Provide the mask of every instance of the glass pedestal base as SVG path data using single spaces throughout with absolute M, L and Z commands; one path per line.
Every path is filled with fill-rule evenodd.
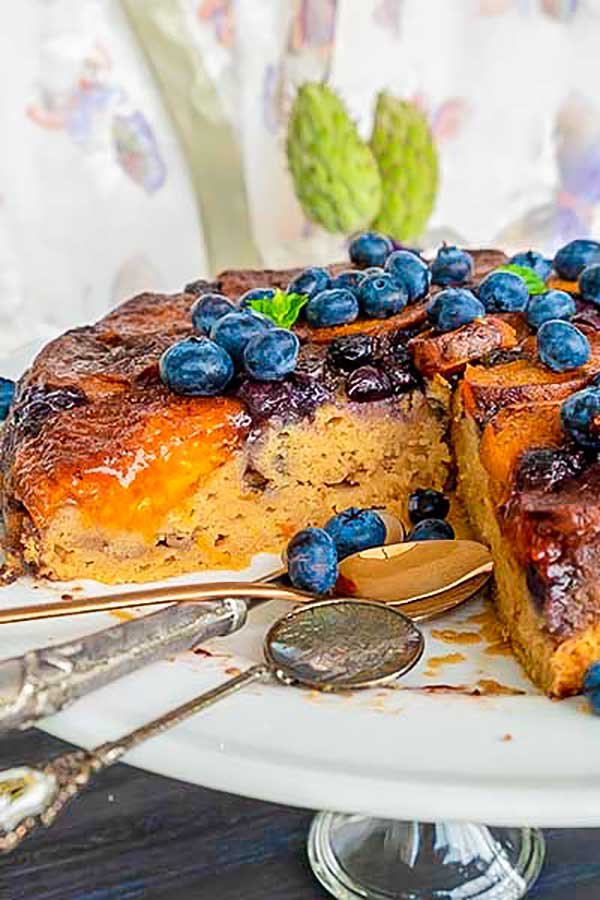
M 338 900 L 517 900 L 525 895 L 539 874 L 544 858 L 544 838 L 537 829 L 499 828 L 467 824 L 427 824 L 376 819 L 358 815 L 319 813 L 313 821 L 308 837 L 308 855 L 313 872 L 324 887 Z

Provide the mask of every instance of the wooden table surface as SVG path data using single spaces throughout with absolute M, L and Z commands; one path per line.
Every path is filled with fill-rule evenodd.
M 305 840 L 312 813 L 207 790 L 119 765 L 103 774 L 52 829 L 35 836 L 12 855 L 0 859 L 0 900 L 130 900 L 159 898 L 184 900 L 324 900 L 328 895 L 316 884 L 306 861 Z M 600 834 L 599 830 L 547 830 L 548 849 L 545 870 L 530 897 L 552 900 L 600 900 Z M 40 761 L 67 748 L 66 744 L 35 730 L 22 734 L 3 736 L 0 741 L 0 768 L 19 763 Z

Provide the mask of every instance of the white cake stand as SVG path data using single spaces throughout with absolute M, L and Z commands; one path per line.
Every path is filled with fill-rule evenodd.
M 401 689 L 377 689 L 346 695 L 329 695 L 270 684 L 257 684 L 133 751 L 127 760 L 136 766 L 193 783 L 279 803 L 334 811 L 317 815 L 309 835 L 309 857 L 316 876 L 338 898 L 453 898 L 521 898 L 538 873 L 543 859 L 543 839 L 534 826 L 578 827 L 600 825 L 600 721 L 588 714 L 581 698 L 554 704 L 533 689 L 512 657 L 491 655 L 478 623 L 468 621 L 478 610 L 472 604 L 426 629 L 427 649 L 422 662 L 401 683 Z M 271 603 L 251 612 L 244 631 L 206 646 L 209 655 L 188 653 L 146 668 L 94 693 L 41 725 L 48 732 L 88 748 L 129 731 L 256 661 L 267 625 L 286 608 Z M 0 658 L 16 655 L 34 647 L 65 640 L 115 623 L 114 615 L 98 614 L 3 626 L 0 630 Z M 12 605 L 49 600 L 73 591 L 73 585 L 38 587 L 24 579 L 0 590 L 0 603 Z M 436 627 L 475 634 L 474 643 L 447 643 L 452 636 L 436 635 Z M 230 575 L 243 580 L 259 576 L 274 560 L 262 557 L 247 571 Z M 492 681 L 509 692 L 476 697 L 468 692 L 478 685 L 485 691 Z M 85 592 L 98 593 L 98 585 L 83 585 Z M 459 687 L 454 693 L 439 685 Z

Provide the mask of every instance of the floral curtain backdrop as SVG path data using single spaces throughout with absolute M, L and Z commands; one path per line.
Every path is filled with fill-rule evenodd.
M 340 94 L 365 137 L 369 133 L 375 96 L 380 89 L 416 103 L 428 116 L 440 158 L 440 185 L 435 208 L 421 243 L 427 247 L 447 238 L 466 245 L 501 244 L 510 249 L 534 247 L 549 254 L 574 236 L 600 235 L 600 0 L 120 0 L 27 0 L 14 6 L 0 34 L 5 87 L 0 108 L 3 142 L 0 154 L 0 351 L 96 317 L 123 298 L 142 289 L 177 290 L 188 280 L 227 265 L 286 265 L 340 258 L 345 238 L 328 234 L 306 219 L 296 199 L 285 159 L 286 118 L 299 84 L 325 78 Z

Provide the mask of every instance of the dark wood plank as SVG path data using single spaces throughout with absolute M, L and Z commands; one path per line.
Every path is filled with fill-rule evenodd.
M 305 843 L 311 813 L 199 788 L 120 765 L 103 774 L 53 828 L 33 838 L 14 854 L 0 860 L 0 900 L 171 900 L 324 900 L 328 896 L 316 883 L 306 862 Z M 597 900 L 600 896 L 600 830 L 548 830 L 548 864 L 530 897 L 558 900 Z M 66 749 L 66 744 L 37 731 L 1 737 L 0 746 L 0 768 L 25 761 L 35 762 Z

